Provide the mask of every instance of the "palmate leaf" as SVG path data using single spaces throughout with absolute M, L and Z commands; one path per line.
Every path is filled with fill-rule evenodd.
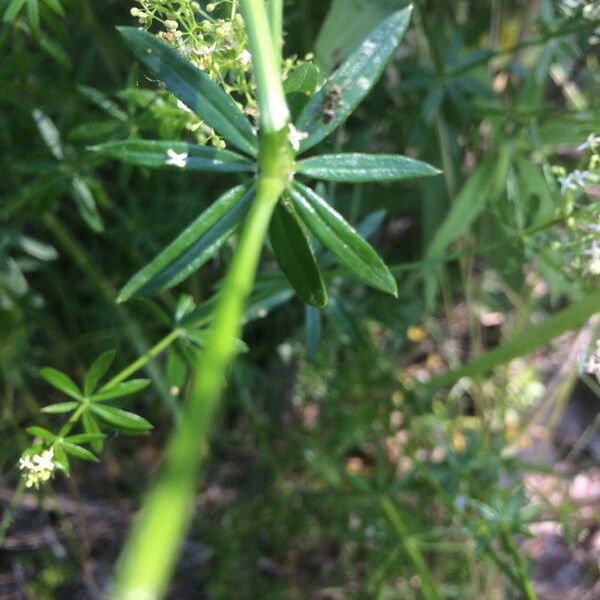
M 152 261 L 129 280 L 121 291 L 117 299 L 118 302 L 123 302 L 135 295 L 146 295 L 172 287 L 182 281 L 213 256 L 231 235 L 247 212 L 254 194 L 254 187 L 238 186 L 228 191 L 207 209 Z
M 159 79 L 163 81 L 172 93 L 222 137 L 238 148 L 256 157 L 258 144 L 256 135 L 250 123 L 233 101 L 215 82 L 180 55 L 177 51 L 151 33 L 130 27 L 119 28 L 119 30 L 137 56 Z
M 386 65 L 404 34 L 408 26 L 412 8 L 406 8 L 392 14 L 378 26 L 371 33 L 330 78 L 326 84 L 314 95 L 305 107 L 297 121 L 296 126 L 299 131 L 307 132 L 309 136 L 300 143 L 300 152 L 307 150 L 318 143 L 343 123 L 354 109 L 370 91 L 382 73 Z M 338 88 L 340 93 L 333 107 L 333 117 L 329 120 L 323 120 L 323 112 L 329 101 L 330 95 L 334 88 Z
M 378 155 L 354 153 L 346 153 L 342 154 L 327 154 L 308 158 L 297 163 L 297 171 L 304 175 L 318 179 L 331 181 L 355 183 L 365 182 L 401 180 L 418 177 L 439 175 L 441 171 L 426 163 L 400 155 Z
M 295 181 L 289 189 L 296 209 L 299 215 L 310 230 L 337 258 L 342 264 L 360 279 L 369 285 L 384 292 L 397 295 L 397 287 L 395 279 L 383 261 L 371 246 L 334 210 L 322 198 L 309 188 Z
M 322 307 L 327 304 L 327 293 L 309 241 L 302 224 L 293 207 L 285 201 L 280 201 L 275 209 L 271 220 L 269 232 L 272 249 L 280 267 L 302 300 L 311 306 Z
M 222 172 L 252 172 L 255 168 L 253 164 L 241 155 L 231 151 L 208 146 L 197 145 L 179 141 L 131 140 L 109 142 L 90 148 L 100 154 L 138 166 L 153 168 L 178 168 L 185 170 Z M 176 155 L 182 158 L 179 162 Z

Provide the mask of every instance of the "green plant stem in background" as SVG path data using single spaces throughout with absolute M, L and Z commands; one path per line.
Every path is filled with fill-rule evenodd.
M 121 556 L 111 597 L 115 600 L 155 600 L 164 596 L 181 545 L 193 513 L 196 489 L 200 480 L 200 468 L 208 452 L 211 432 L 224 386 L 226 371 L 236 353 L 236 340 L 239 336 L 244 305 L 252 289 L 261 251 L 273 211 L 290 178 L 293 160 L 287 136 L 288 111 L 283 94 L 279 70 L 274 61 L 272 39 L 263 0 L 247 0 L 241 2 L 255 69 L 262 129 L 259 150 L 259 172 L 254 200 L 246 219 L 236 250 L 224 281 L 205 349 L 199 358 L 191 392 L 176 431 L 168 444 L 162 469 L 157 482 L 146 497 Z
M 500 534 L 502 543 L 507 551 L 512 557 L 517 568 L 517 575 L 519 582 L 519 584 L 526 600 L 538 600 L 538 597 L 533 589 L 529 575 L 527 566 L 515 541 L 511 533 L 504 528 L 502 528 Z
M 423 556 L 418 546 L 413 539 L 407 529 L 400 511 L 388 497 L 382 499 L 381 504 L 384 513 L 394 529 L 400 540 L 404 549 L 420 579 L 421 587 L 421 591 L 426 600 L 441 600 L 441 596 L 439 595 L 430 572 Z

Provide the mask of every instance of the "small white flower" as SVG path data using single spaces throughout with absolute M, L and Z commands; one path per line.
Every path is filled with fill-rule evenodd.
M 572 180 L 571 174 L 567 175 L 569 176 L 563 177 L 559 177 L 558 180 L 560 182 L 561 186 L 561 193 L 563 194 L 568 190 L 575 190 L 578 188 Z
M 564 193 L 568 190 L 576 190 L 585 187 L 590 176 L 589 171 L 574 170 L 565 177 L 559 177 L 558 180 L 561 184 L 561 193 L 565 194 Z
M 597 136 L 591 133 L 585 142 L 577 147 L 577 151 L 583 151 L 589 149 L 593 150 L 600 145 L 600 136 Z
M 308 137 L 309 133 L 305 132 L 298 131 L 294 125 L 290 123 L 289 126 L 288 136 L 288 140 L 290 144 L 295 151 L 299 151 L 300 147 L 300 142 Z
M 239 55 L 238 54 L 237 60 L 241 65 L 245 67 L 249 65 L 251 62 L 251 56 L 250 52 L 246 49 L 243 49 Z
M 181 168 L 185 168 L 186 164 L 187 164 L 188 154 L 187 152 L 179 153 L 175 152 L 173 149 L 169 148 L 167 151 L 167 159 L 164 164 L 168 165 L 173 166 Z

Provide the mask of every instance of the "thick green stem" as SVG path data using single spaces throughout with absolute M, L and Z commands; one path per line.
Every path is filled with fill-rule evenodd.
M 284 96 L 280 73 L 280 65 L 273 51 L 274 45 L 273 37 L 268 19 L 264 0 L 241 0 L 241 11 L 244 18 L 250 48 L 252 56 L 253 71 L 257 89 L 257 96 L 259 108 L 261 129 L 264 133 L 275 133 L 287 127 L 289 112 Z
M 258 160 L 259 174 L 256 186 L 256 195 L 247 217 L 229 269 L 225 277 L 204 351 L 199 358 L 191 392 L 176 430 L 167 447 L 161 472 L 156 483 L 145 499 L 118 564 L 114 588 L 110 597 L 114 600 L 157 600 L 163 597 L 169 582 L 179 550 L 193 514 L 196 492 L 200 479 L 200 468 L 208 452 L 211 432 L 225 383 L 225 374 L 236 353 L 236 341 L 240 334 L 244 305 L 252 289 L 261 252 L 273 211 L 280 196 L 287 186 L 293 167 L 293 154 L 287 138 L 289 114 L 281 82 L 280 67 L 273 53 L 273 39 L 264 0 L 240 0 L 252 57 L 260 112 L 261 135 Z
M 235 354 L 236 342 L 241 330 L 241 320 L 245 303 L 252 289 L 261 250 L 273 210 L 288 181 L 291 163 L 287 132 L 285 128 L 277 134 L 262 136 L 259 158 L 260 173 L 257 184 L 256 196 L 247 218 L 221 292 L 205 349 L 199 359 L 191 393 L 176 432 L 168 445 L 161 474 L 145 500 L 120 561 L 112 598 L 116 600 L 154 600 L 162 597 L 168 584 L 178 552 L 193 513 L 196 491 L 200 478 L 200 468 L 208 452 L 211 431 L 225 382 L 226 371 Z

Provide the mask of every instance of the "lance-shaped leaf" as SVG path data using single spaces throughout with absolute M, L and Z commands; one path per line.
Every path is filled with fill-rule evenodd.
M 247 212 L 254 194 L 254 188 L 249 189 L 245 186 L 237 186 L 224 194 L 192 223 L 150 263 L 131 278 L 118 295 L 117 302 L 123 302 L 135 295 L 146 295 L 172 287 L 186 278 L 214 255 L 234 231 Z
M 406 30 L 410 19 L 411 8 L 407 8 L 394 13 L 374 29 L 371 33 L 330 78 L 328 82 L 317 92 L 303 110 L 296 124 L 298 131 L 308 132 L 309 136 L 300 143 L 300 152 L 305 151 L 318 143 L 343 123 L 355 108 L 368 93 L 379 78 Z
M 93 395 L 93 402 L 102 402 L 125 396 L 134 394 L 146 388 L 150 384 L 150 380 L 146 379 L 133 379 L 114 386 L 105 390 L 101 390 Z
M 438 175 L 440 171 L 429 164 L 410 158 L 398 155 L 377 155 L 354 153 L 346 153 L 342 154 L 328 154 L 317 156 L 303 160 L 297 163 L 297 172 L 318 179 L 333 181 L 354 183 L 380 181 L 392 181 L 418 177 Z
M 70 377 L 63 373 L 51 367 L 44 367 L 39 370 L 40 376 L 51 385 L 63 392 L 67 395 L 77 400 L 81 400 L 82 396 L 78 387 Z
M 385 292 L 397 295 L 397 287 L 395 279 L 383 261 L 371 246 L 348 224 L 343 217 L 334 210 L 319 196 L 312 190 L 297 182 L 289 190 L 294 201 L 294 205 L 300 217 L 312 232 L 337 258 L 343 265 L 368 285 Z
M 284 201 L 277 204 L 272 217 L 269 230 L 271 245 L 275 256 L 280 267 L 293 287 L 304 302 L 312 306 L 321 307 L 325 306 L 327 302 L 327 293 L 310 244 L 302 223 L 292 205 Z
M 94 454 L 88 450 L 74 443 L 64 441 L 62 445 L 66 453 L 74 456 L 83 460 L 94 462 L 99 462 L 98 458 Z
M 91 366 L 84 379 L 84 395 L 88 396 L 93 392 L 97 385 L 99 380 L 104 376 L 112 364 L 116 355 L 116 350 L 108 350 L 100 355 Z
M 126 27 L 118 29 L 137 56 L 159 79 L 163 81 L 172 93 L 222 137 L 240 149 L 254 156 L 257 151 L 257 138 L 249 121 L 225 92 L 205 74 L 184 58 L 175 50 L 152 34 L 135 28 Z
M 129 140 L 109 142 L 90 148 L 100 154 L 125 162 L 139 166 L 154 168 L 179 168 L 185 170 L 222 172 L 252 172 L 255 168 L 251 162 L 241 155 L 231 151 L 208 146 L 196 145 L 178 141 L 136 140 Z
M 153 428 L 152 424 L 145 419 L 136 414 L 119 409 L 115 407 L 96 404 L 91 404 L 90 408 L 101 421 L 115 429 L 131 433 L 145 433 Z

